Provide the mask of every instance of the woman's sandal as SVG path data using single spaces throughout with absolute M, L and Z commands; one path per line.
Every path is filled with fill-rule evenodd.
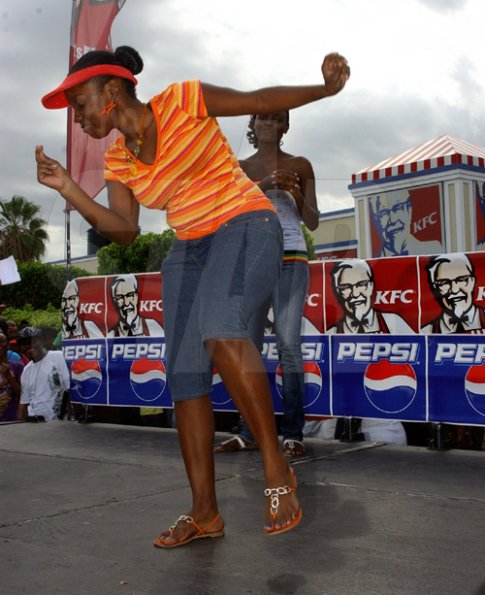
M 254 450 L 258 449 L 256 442 L 250 442 L 240 436 L 236 435 L 225 441 L 224 441 L 214 448 L 214 453 L 225 453 L 236 452 L 242 450 Z
M 296 493 L 297 485 L 296 478 L 293 469 L 289 468 L 292 481 L 292 487 L 288 486 L 273 488 L 268 488 L 264 490 L 264 495 L 271 498 L 270 508 L 270 512 L 273 522 L 277 517 L 279 509 L 279 496 L 286 495 L 293 493 Z M 302 519 L 302 510 L 300 506 L 295 517 L 287 524 L 278 528 L 272 527 L 265 527 L 264 529 L 267 535 L 274 535 L 283 533 L 292 529 L 299 524 Z
M 288 438 L 283 440 L 283 452 L 285 456 L 290 457 L 301 457 L 306 456 L 306 449 L 302 441 L 294 439 Z
M 224 530 L 224 526 L 220 531 L 208 532 L 207 530 L 222 517 L 218 514 L 213 520 L 204 527 L 198 525 L 190 515 L 181 515 L 173 525 L 171 526 L 166 534 L 161 533 L 153 542 L 154 546 L 160 548 L 169 549 L 185 545 L 196 539 L 210 538 L 223 537 L 225 533 Z M 196 533 L 188 536 L 183 540 L 170 544 L 166 544 L 161 540 L 172 536 L 177 526 L 181 522 L 185 522 L 191 525 L 196 529 Z

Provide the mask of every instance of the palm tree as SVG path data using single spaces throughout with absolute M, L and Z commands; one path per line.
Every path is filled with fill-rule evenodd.
M 45 220 L 37 216 L 41 207 L 16 194 L 10 201 L 0 201 L 0 257 L 5 258 L 12 255 L 20 262 L 24 262 L 32 260 L 39 260 L 45 251 L 48 234 L 45 228 L 47 224 Z

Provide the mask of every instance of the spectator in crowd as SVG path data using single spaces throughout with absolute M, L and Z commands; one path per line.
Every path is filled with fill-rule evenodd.
M 6 321 L 7 325 L 8 335 L 9 341 L 15 341 L 18 333 L 18 327 L 16 322 L 12 319 L 9 319 Z
M 270 297 L 250 322 L 251 337 L 260 351 L 263 345 L 265 323 L 272 305 L 277 347 L 282 373 L 283 414 L 280 425 L 280 430 L 283 437 L 283 451 L 286 456 L 301 457 L 307 453 L 303 442 L 305 385 L 301 341 L 302 318 L 309 282 L 308 256 L 306 243 L 302 228 L 302 222 L 313 231 L 319 224 L 319 214 L 316 199 L 314 172 L 311 164 L 305 157 L 292 155 L 281 149 L 282 139 L 289 129 L 289 110 L 263 115 L 251 115 L 246 138 L 257 151 L 246 159 L 240 161 L 241 169 L 253 180 L 272 202 L 277 211 L 283 232 L 284 253 L 282 267 L 277 284 Z M 215 452 L 231 452 L 254 447 L 255 441 L 245 422 L 241 417 L 241 433 L 215 447 Z
M 18 418 L 30 421 L 45 421 L 59 418 L 64 392 L 69 390 L 70 382 L 69 372 L 61 351 L 46 351 L 40 330 L 33 327 L 26 327 L 22 332 L 24 338 L 30 337 L 30 346 L 28 350 L 32 359 L 23 370 L 21 377 L 21 394 Z
M 31 338 L 29 330 L 31 327 L 27 325 L 22 327 L 19 331 L 17 338 L 17 352 L 24 366 L 28 364 L 31 360 Z
M 16 419 L 17 412 L 20 394 L 20 377 L 24 367 L 20 361 L 9 361 L 7 354 L 8 348 L 8 340 L 5 334 L 0 333 L 0 421 L 12 421 Z
M 45 348 L 47 351 L 58 350 L 59 348 L 55 346 L 55 341 L 57 337 L 58 332 L 56 328 L 52 326 L 44 326 L 40 328 L 40 329 Z
M 8 361 L 19 361 L 22 359 L 20 355 L 13 350 L 9 348 L 8 344 L 9 342 L 8 324 L 6 319 L 0 316 L 0 331 L 7 339 L 7 357 Z

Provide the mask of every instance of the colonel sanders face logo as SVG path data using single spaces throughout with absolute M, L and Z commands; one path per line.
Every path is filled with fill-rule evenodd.
M 368 314 L 372 307 L 372 297 L 374 290 L 374 283 L 370 277 L 368 271 L 364 265 L 358 263 L 351 267 L 343 269 L 338 278 L 336 288 L 338 298 L 346 314 L 357 320 L 361 320 Z
M 76 283 L 70 282 L 65 289 L 61 301 L 61 316 L 63 324 L 68 327 L 72 327 L 75 323 L 78 317 L 78 309 L 80 300 L 79 295 L 79 291 Z
M 127 279 L 116 281 L 112 290 L 112 295 L 113 301 L 121 321 L 127 325 L 131 325 L 138 315 L 138 292 L 136 284 L 131 279 L 127 278 Z
M 471 265 L 467 266 L 466 260 L 453 260 L 450 262 L 441 262 L 436 268 L 434 272 L 433 289 L 436 297 L 443 307 L 454 314 L 459 318 L 473 306 L 473 294 L 476 282 Z
M 411 209 L 411 200 L 407 191 L 398 191 L 380 195 L 371 199 L 371 205 L 376 226 L 384 245 L 395 254 L 402 254 L 405 250 L 406 244 L 410 235 L 411 218 L 412 214 Z

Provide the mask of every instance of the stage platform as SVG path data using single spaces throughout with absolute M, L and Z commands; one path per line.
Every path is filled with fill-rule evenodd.
M 299 484 L 299 496 L 303 509 L 303 521 L 297 529 L 280 536 L 267 537 L 263 531 L 263 492 L 262 470 L 259 451 L 215 455 L 220 508 L 227 526 L 224 539 L 201 540 L 175 550 L 157 550 L 151 540 L 190 507 L 190 497 L 175 430 L 69 422 L 50 422 L 42 424 L 17 423 L 0 426 L 0 592 L 4 595 L 248 595 L 285 594 L 298 595 L 477 595 L 485 593 L 485 453 L 472 451 L 442 451 L 368 443 L 307 440 L 309 456 L 293 463 Z

